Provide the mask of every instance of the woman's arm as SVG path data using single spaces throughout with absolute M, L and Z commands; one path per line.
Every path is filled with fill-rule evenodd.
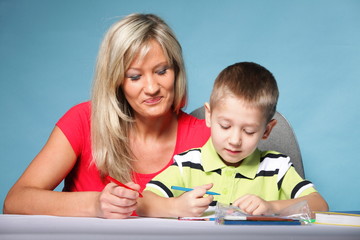
M 94 217 L 123 218 L 129 216 L 136 207 L 136 200 L 138 196 L 136 192 L 119 187 L 112 183 L 107 185 L 102 192 L 57 192 L 53 191 L 73 168 L 76 162 L 76 156 L 68 140 L 59 128 L 55 127 L 44 147 L 31 163 L 19 179 L 10 190 L 4 202 L 4 213 L 9 214 L 38 214 L 64 216 L 79 216 Z M 137 188 L 136 185 L 131 187 Z
M 52 190 L 62 181 L 75 165 L 76 157 L 74 152 L 68 140 L 59 128 L 55 127 L 43 149 L 39 153 L 33 160 L 23 174 L 10 190 L 4 202 L 4 213 L 23 214 L 38 214 L 72 216 L 95 216 L 96 199 L 99 197 L 99 193 L 93 192 L 80 192 L 74 193 L 56 192 Z

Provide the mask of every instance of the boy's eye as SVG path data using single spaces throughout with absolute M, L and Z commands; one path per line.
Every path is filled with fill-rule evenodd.
M 244 130 L 245 133 L 249 135 L 251 135 L 255 134 L 255 131 Z
M 231 127 L 228 125 L 219 124 L 222 129 L 229 129 Z

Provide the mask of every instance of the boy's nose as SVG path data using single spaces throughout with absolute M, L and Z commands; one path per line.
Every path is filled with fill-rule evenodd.
M 241 144 L 241 133 L 238 131 L 233 131 L 230 136 L 229 139 L 229 143 L 234 146 L 240 146 Z

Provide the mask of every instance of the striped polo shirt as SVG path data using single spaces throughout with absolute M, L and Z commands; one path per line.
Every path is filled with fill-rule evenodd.
M 206 144 L 201 148 L 195 148 L 174 156 L 174 163 L 148 183 L 145 190 L 149 190 L 163 197 L 176 197 L 184 193 L 178 190 L 172 190 L 170 186 L 178 186 L 191 188 L 209 183 L 213 183 L 212 191 L 222 194 L 214 196 L 214 202 L 220 202 L 224 204 L 230 204 L 240 197 L 246 194 L 254 194 L 268 201 L 291 199 L 307 195 L 316 191 L 312 183 L 299 176 L 292 164 L 289 157 L 274 151 L 261 151 L 257 149 L 251 155 L 243 159 L 239 167 L 228 166 L 224 163 L 216 152 L 210 138 Z

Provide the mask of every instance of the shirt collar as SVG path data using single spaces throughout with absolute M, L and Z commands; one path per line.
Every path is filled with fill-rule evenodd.
M 216 170 L 230 167 L 225 164 L 221 159 L 217 153 L 213 145 L 211 138 L 210 137 L 206 144 L 202 147 L 201 154 L 202 164 L 205 172 L 211 172 Z M 234 170 L 247 178 L 254 179 L 257 173 L 259 167 L 260 161 L 260 152 L 257 148 L 253 153 L 244 159 L 242 161 L 239 167 L 234 168 Z

